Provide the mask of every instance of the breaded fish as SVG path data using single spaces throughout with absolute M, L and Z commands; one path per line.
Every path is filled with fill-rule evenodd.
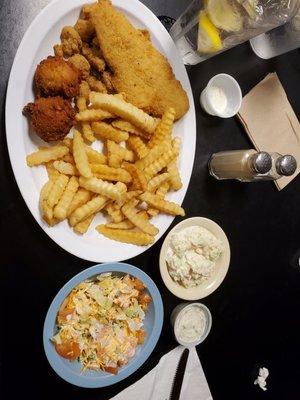
M 176 120 L 181 117 L 189 110 L 189 103 L 187 95 L 180 83 L 175 77 L 171 67 L 167 59 L 158 51 L 141 31 L 133 27 L 126 17 L 115 9 L 109 0 L 99 0 L 99 4 L 95 6 L 90 14 L 90 19 L 94 26 L 96 31 L 102 55 L 112 72 L 111 80 L 114 87 L 117 92 L 124 92 L 128 101 L 147 112 L 158 117 L 162 116 L 167 107 L 173 107 L 176 111 Z

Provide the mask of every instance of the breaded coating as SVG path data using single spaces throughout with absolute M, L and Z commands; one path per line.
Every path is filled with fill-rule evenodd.
M 150 32 L 146 29 L 139 29 L 139 30 L 144 36 L 147 40 L 151 41 L 151 39 Z
M 112 83 L 112 76 L 110 72 L 108 71 L 104 71 L 102 74 L 102 78 L 103 82 L 105 85 L 108 92 L 109 93 L 114 93 L 115 91 L 115 89 Z
M 85 81 L 82 81 L 79 88 L 79 96 L 85 98 L 88 102 L 89 100 L 89 96 L 91 91 L 90 88 L 89 84 Z
M 61 44 L 55 44 L 53 48 L 55 56 L 62 58 L 64 57 L 63 49 Z
M 105 62 L 101 57 L 100 53 L 96 51 L 96 49 L 95 48 L 91 48 L 88 44 L 84 42 L 82 46 L 82 53 L 86 58 L 92 67 L 96 69 L 99 73 L 103 72 L 105 68 Z
M 75 111 L 71 105 L 70 102 L 60 97 L 49 97 L 47 98 L 40 98 L 35 101 L 35 103 L 30 103 L 25 106 L 23 110 L 23 114 L 30 118 L 32 126 L 37 135 L 47 142 L 62 140 L 69 132 L 75 121 Z
M 79 89 L 79 85 L 81 81 L 81 72 L 70 63 L 59 57 L 54 57 L 50 56 L 41 62 L 37 67 L 34 79 L 38 92 L 44 96 L 61 96 L 67 98 L 72 98 L 78 95 Z
M 66 57 L 69 57 L 75 54 L 76 54 L 80 53 L 82 46 L 82 41 L 80 36 L 78 32 L 71 26 L 66 26 L 62 29 L 61 36 L 61 40 L 63 52 Z
M 82 55 L 80 54 L 76 54 L 74 55 L 68 59 L 68 63 L 69 62 L 77 68 L 81 73 L 83 79 L 85 79 L 89 76 L 90 72 L 90 65 L 86 58 Z
M 87 83 L 88 83 L 91 90 L 97 92 L 103 93 L 107 93 L 107 91 L 106 87 L 103 82 L 99 80 L 93 76 L 89 76 L 87 79 Z
M 84 4 L 81 10 L 80 17 L 82 19 L 89 19 L 90 17 L 91 11 L 92 13 L 94 9 L 97 5 L 97 2 L 89 4 Z
M 78 33 L 83 41 L 88 42 L 92 39 L 95 34 L 95 30 L 93 25 L 89 20 L 79 19 L 74 26 L 74 28 Z
M 176 120 L 181 117 L 189 110 L 189 103 L 187 95 L 180 83 L 175 77 L 171 67 L 168 61 L 152 44 L 147 37 L 132 25 L 123 14 L 119 12 L 114 8 L 109 0 L 99 0 L 99 3 L 90 14 L 90 19 L 95 27 L 101 51 L 108 66 L 113 72 L 111 79 L 113 87 L 119 92 L 125 92 L 129 102 L 149 113 L 160 118 L 168 107 L 173 107 L 176 111 Z

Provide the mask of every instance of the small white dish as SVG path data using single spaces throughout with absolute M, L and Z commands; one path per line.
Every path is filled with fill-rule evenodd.
M 204 341 L 207 337 L 210 332 L 212 324 L 212 317 L 210 312 L 208 308 L 204 304 L 200 303 L 182 303 L 176 306 L 171 315 L 171 323 L 174 330 L 174 334 L 175 338 L 179 344 L 185 347 L 194 347 L 198 345 Z M 192 342 L 187 342 L 183 341 L 179 338 L 178 331 L 178 324 L 183 313 L 186 309 L 194 306 L 199 307 L 204 313 L 206 321 L 204 330 L 202 334 L 196 341 Z
M 216 290 L 220 285 L 226 276 L 230 262 L 230 246 L 226 235 L 220 226 L 211 220 L 203 217 L 194 217 L 185 220 L 176 225 L 168 234 L 165 239 L 161 248 L 159 264 L 160 262 L 160 271 L 162 279 L 169 291 L 179 298 L 187 300 L 198 300 L 207 296 Z M 166 254 L 170 244 L 170 239 L 172 234 L 191 226 L 200 226 L 208 230 L 219 239 L 223 242 L 224 251 L 216 262 L 212 275 L 201 283 L 200 285 L 190 288 L 186 288 L 173 280 L 169 273 L 166 261 Z
M 237 114 L 240 109 L 242 102 L 242 94 L 241 89 L 238 83 L 231 75 L 225 74 L 218 74 L 211 78 L 206 87 L 202 92 L 200 98 L 200 103 L 202 107 L 207 113 L 211 115 L 216 116 L 223 118 L 228 118 L 232 117 Z M 219 95 L 223 95 L 220 97 L 220 101 L 224 100 L 223 98 L 225 95 L 225 105 L 224 109 L 220 110 L 215 102 L 215 97 L 213 93 L 213 89 L 220 91 Z

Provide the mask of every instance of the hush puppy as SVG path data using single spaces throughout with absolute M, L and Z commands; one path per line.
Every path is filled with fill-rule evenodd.
M 69 132 L 75 122 L 75 111 L 70 102 L 60 97 L 50 97 L 46 98 L 40 98 L 35 101 L 35 103 L 30 103 L 25 106 L 23 110 L 23 114 L 29 117 L 33 128 L 37 135 L 47 142 L 62 140 Z
M 49 57 L 41 62 L 37 67 L 34 79 L 39 95 L 44 96 L 61 96 L 65 98 L 70 99 L 78 95 L 79 91 L 79 86 L 82 78 L 81 73 L 75 66 L 61 58 L 49 56 Z

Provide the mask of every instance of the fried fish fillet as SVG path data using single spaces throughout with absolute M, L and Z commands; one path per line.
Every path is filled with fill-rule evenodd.
M 117 92 L 124 92 L 128 101 L 152 115 L 160 117 L 168 107 L 173 107 L 176 111 L 176 120 L 181 117 L 189 110 L 189 103 L 187 95 L 180 83 L 175 77 L 171 67 L 167 59 L 158 51 L 141 31 L 133 27 L 126 17 L 115 9 L 109 0 L 99 0 L 98 5 L 94 7 L 90 15 L 90 19 L 94 26 L 96 31 L 102 55 L 112 72 L 111 80 L 114 87 Z

